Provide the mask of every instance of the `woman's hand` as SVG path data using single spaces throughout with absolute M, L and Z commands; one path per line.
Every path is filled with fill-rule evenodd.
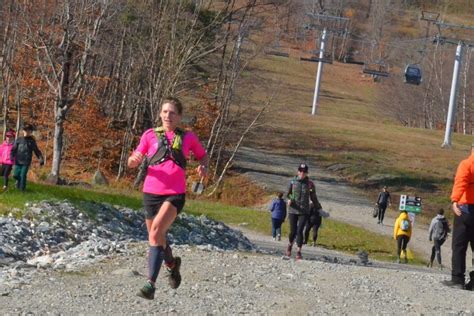
M 134 168 L 138 167 L 141 163 L 143 159 L 143 155 L 139 152 L 134 152 L 128 159 L 128 167 L 130 168 Z

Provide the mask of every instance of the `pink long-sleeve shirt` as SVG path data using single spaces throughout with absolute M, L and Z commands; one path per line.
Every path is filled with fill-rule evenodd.
M 186 178 L 184 170 L 171 160 L 167 160 L 160 164 L 148 167 L 147 175 L 144 181 L 143 192 L 146 193 L 161 195 L 171 195 L 182 194 L 186 192 Z M 191 151 L 197 160 L 201 160 L 206 154 L 205 150 L 199 141 L 198 137 L 192 131 L 186 131 L 183 137 L 182 144 L 182 151 L 187 160 Z M 158 140 L 153 129 L 148 129 L 142 136 L 139 144 L 135 151 L 148 156 L 146 157 L 151 158 L 158 148 Z M 169 131 L 164 133 L 170 144 L 174 137 L 174 131 Z
M 14 164 L 14 161 L 10 160 L 10 155 L 13 145 L 13 143 L 9 143 L 6 141 L 4 141 L 3 144 L 0 145 L 0 162 L 1 164 L 12 165 Z

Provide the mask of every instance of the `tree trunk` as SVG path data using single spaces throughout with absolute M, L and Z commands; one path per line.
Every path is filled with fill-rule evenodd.
M 60 170 L 62 157 L 63 141 L 64 127 L 64 123 L 66 112 L 63 108 L 56 104 L 54 132 L 53 141 L 53 152 L 52 165 L 51 172 L 48 178 L 48 182 L 55 184 L 57 184 L 59 180 L 60 174 Z M 61 103 L 61 100 L 57 100 L 57 103 Z

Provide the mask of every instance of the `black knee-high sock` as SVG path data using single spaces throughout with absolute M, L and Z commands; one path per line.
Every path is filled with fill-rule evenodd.
M 164 254 L 164 250 L 162 246 L 150 246 L 149 249 L 148 267 L 149 273 L 149 280 L 155 283 L 159 273 L 163 260 Z
M 164 250 L 164 261 L 166 265 L 167 266 L 171 268 L 172 267 L 174 263 L 174 259 L 172 254 L 172 250 L 170 246 L 167 244 Z

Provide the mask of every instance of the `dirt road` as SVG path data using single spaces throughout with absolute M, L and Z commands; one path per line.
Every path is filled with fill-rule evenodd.
M 372 218 L 371 214 L 373 207 L 373 202 L 368 200 L 360 191 L 351 187 L 336 175 L 331 173 L 327 170 L 317 167 L 317 162 L 304 160 L 309 166 L 309 176 L 315 183 L 318 197 L 324 209 L 330 212 L 332 219 L 350 224 L 371 231 L 393 237 L 393 226 L 397 212 L 393 210 L 396 206 L 392 207 L 392 211 L 387 210 L 383 225 L 379 225 L 376 220 Z M 236 159 L 235 167 L 247 176 L 270 191 L 281 191 L 286 192 L 289 181 L 296 174 L 297 166 L 302 161 L 286 156 L 279 155 L 266 151 L 243 147 L 239 152 Z M 428 227 L 419 223 L 415 221 L 413 233 L 409 246 L 428 260 L 431 253 L 431 243 L 428 239 Z M 448 269 L 451 265 L 451 238 L 449 237 L 442 249 L 443 263 Z M 468 255 L 468 268 L 472 259 Z M 399 201 L 393 201 L 395 206 Z

